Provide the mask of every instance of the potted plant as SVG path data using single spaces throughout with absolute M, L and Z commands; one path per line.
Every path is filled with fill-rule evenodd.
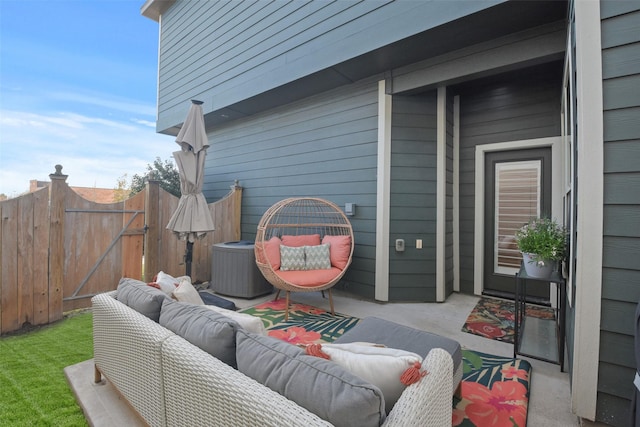
M 548 278 L 557 266 L 557 262 L 563 260 L 565 256 L 566 240 L 566 230 L 555 221 L 549 218 L 535 218 L 530 221 L 521 228 L 515 234 L 515 239 L 519 249 L 523 255 L 523 261 L 526 272 L 531 277 L 544 278 Z

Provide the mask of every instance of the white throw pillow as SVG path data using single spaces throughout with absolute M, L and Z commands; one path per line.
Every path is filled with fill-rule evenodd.
M 244 313 L 237 312 L 212 305 L 206 305 L 205 307 L 211 310 L 219 313 L 237 322 L 244 329 L 249 332 L 262 335 L 268 335 L 265 328 L 260 318 Z
M 305 270 L 329 269 L 331 268 L 330 253 L 330 244 L 330 243 L 313 246 L 304 246 L 305 258 Z
M 284 271 L 301 270 L 305 270 L 305 251 L 303 246 L 297 247 L 291 247 L 283 245 L 280 245 L 280 258 L 281 263 L 280 266 L 280 270 Z
M 422 363 L 422 357 L 415 353 L 402 350 L 378 346 L 372 343 L 354 342 L 356 343 L 330 344 L 322 344 L 321 350 L 330 356 L 330 360 L 341 366 L 357 376 L 377 386 L 383 393 L 385 400 L 385 406 L 387 413 L 391 410 L 407 386 L 401 382 L 400 378 L 408 368 L 414 367 L 415 363 Z
M 190 279 L 183 278 L 180 283 L 178 287 L 173 291 L 172 295 L 177 301 L 189 303 L 199 305 L 204 305 L 204 303 L 198 292 L 191 283 Z
M 157 274 L 155 283 L 157 284 L 164 293 L 170 296 L 179 284 L 180 280 L 171 276 L 161 271 Z

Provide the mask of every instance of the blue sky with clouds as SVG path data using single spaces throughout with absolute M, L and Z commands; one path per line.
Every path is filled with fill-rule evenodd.
M 158 24 L 139 13 L 144 0 L 0 0 L 0 192 L 12 198 L 27 190 L 31 179 L 46 180 L 56 164 L 61 164 L 69 185 L 76 186 L 114 188 L 122 175 L 142 174 L 155 158 L 169 159 L 176 146 L 173 137 L 155 133 L 157 72 Z

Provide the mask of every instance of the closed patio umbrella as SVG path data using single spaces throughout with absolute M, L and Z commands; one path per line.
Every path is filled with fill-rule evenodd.
M 206 151 L 209 145 L 205 128 L 203 111 L 201 105 L 201 101 L 192 100 L 192 104 L 184 123 L 176 138 L 176 142 L 181 146 L 181 150 L 174 152 L 173 156 L 179 169 L 181 188 L 181 195 L 178 206 L 168 223 L 167 228 L 177 234 L 179 238 L 186 240 L 186 251 L 185 255 L 186 275 L 191 276 L 191 268 L 193 245 L 196 239 L 204 236 L 207 232 L 214 231 L 214 224 L 205 199 L 202 192 Z

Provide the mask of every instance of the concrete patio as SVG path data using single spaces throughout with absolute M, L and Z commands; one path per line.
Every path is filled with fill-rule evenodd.
M 483 352 L 512 358 L 513 345 L 484 338 L 460 331 L 467 317 L 479 299 L 475 296 L 456 294 L 451 295 L 445 303 L 379 303 L 357 299 L 350 295 L 335 291 L 334 296 L 335 311 L 358 317 L 375 316 L 455 339 L 464 347 Z M 585 425 L 594 426 L 598 424 L 581 421 L 571 413 L 570 398 L 569 375 L 560 371 L 559 365 L 548 363 L 534 359 L 526 358 L 532 365 L 531 393 L 528 417 L 528 425 L 535 427 L 556 427 Z M 145 425 L 108 382 L 94 384 L 93 362 L 90 360 L 65 368 L 65 374 L 90 425 L 100 427 L 123 425 L 132 426 Z M 295 301 L 329 309 L 329 302 L 318 293 L 297 293 L 291 298 Z M 258 298 L 249 300 L 236 298 L 226 298 L 234 301 L 240 310 L 273 298 L 273 294 Z

